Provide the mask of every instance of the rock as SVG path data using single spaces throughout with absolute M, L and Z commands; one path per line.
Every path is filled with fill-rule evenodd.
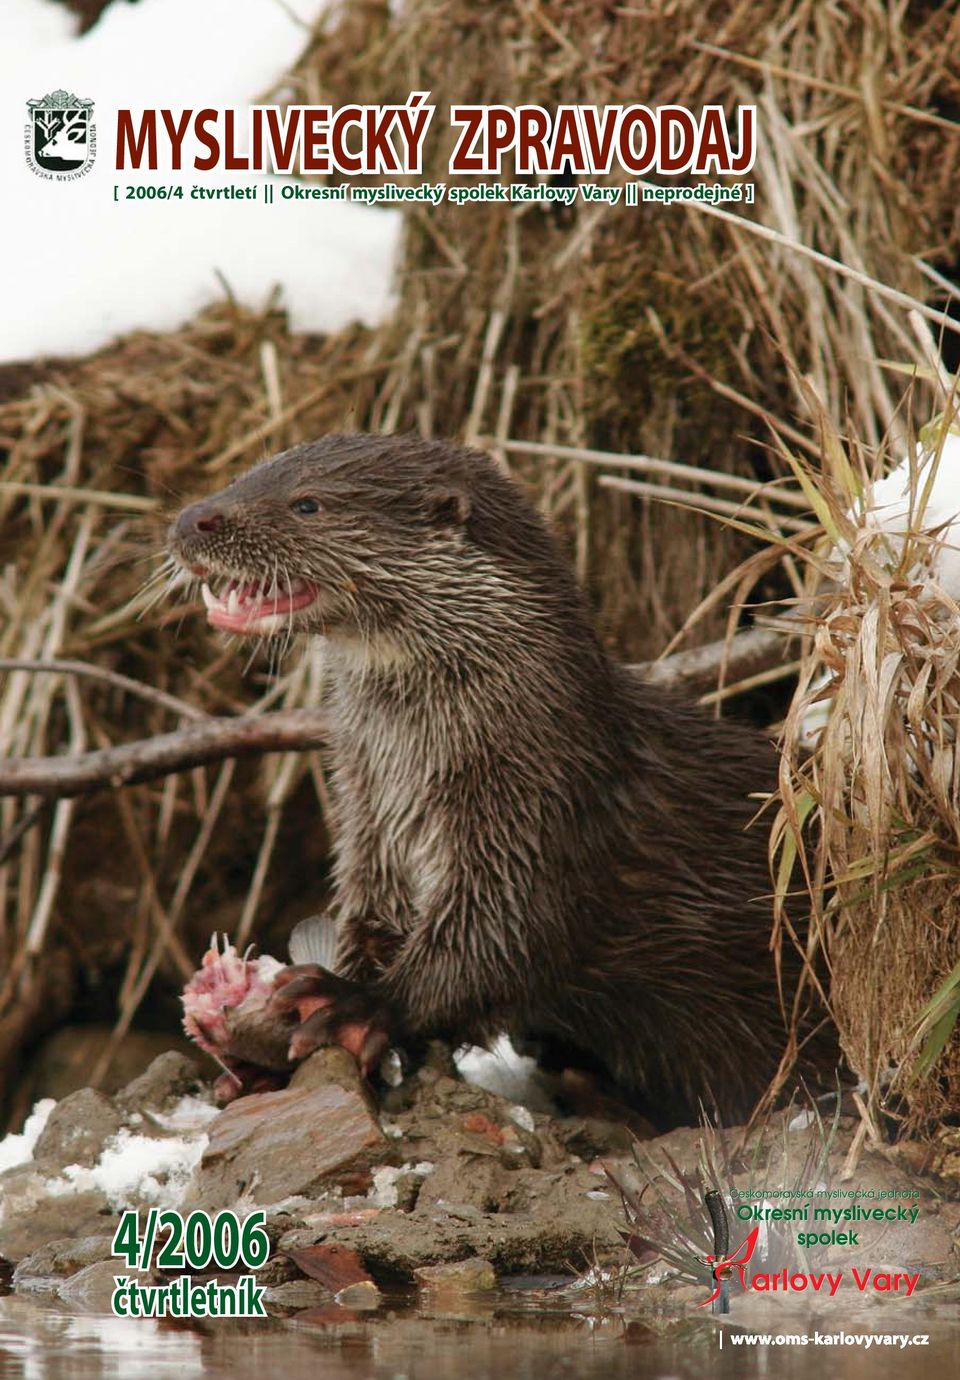
M 59 1102 L 50 1115 L 34 1149 L 34 1159 L 37 1165 L 47 1169 L 61 1169 L 74 1163 L 90 1168 L 97 1162 L 107 1141 L 122 1128 L 123 1118 L 109 1097 L 89 1087 L 72 1093 Z
M 176 1050 L 168 1050 L 155 1058 L 146 1069 L 118 1092 L 115 1099 L 117 1106 L 127 1112 L 162 1111 L 184 1096 L 200 1091 L 202 1076 L 201 1066 L 197 1060 Z
M 381 1208 L 369 1208 L 344 1211 L 320 1211 L 308 1214 L 301 1225 L 283 1234 L 276 1244 L 278 1250 L 288 1251 L 309 1247 L 324 1239 L 334 1228 L 359 1226 L 380 1215 Z
M 382 1295 L 372 1280 L 368 1279 L 346 1286 L 335 1294 L 335 1301 L 340 1307 L 355 1309 L 362 1311 L 372 1311 L 378 1309 L 382 1301 Z
M 342 1246 L 355 1251 L 377 1281 L 412 1280 L 420 1268 L 480 1257 L 502 1272 L 553 1270 L 568 1271 L 587 1260 L 623 1261 L 622 1214 L 614 1194 L 592 1197 L 607 1182 L 564 1153 L 547 1118 L 532 1116 L 533 1127 L 516 1121 L 513 1108 L 495 1095 L 451 1077 L 442 1066 L 422 1069 L 404 1085 L 411 1095 L 392 1123 L 401 1134 L 389 1144 L 395 1161 L 402 1156 L 400 1168 L 382 1167 L 375 1171 L 373 1195 L 367 1198 L 380 1210 L 305 1214 L 306 1225 L 281 1236 L 277 1249 L 288 1252 Z M 399 1195 L 403 1173 L 420 1181 L 419 1194 Z
M 358 1226 L 336 1229 L 337 1243 L 355 1250 L 375 1280 L 413 1280 L 419 1268 L 476 1257 L 485 1258 L 500 1274 L 566 1272 L 587 1260 L 622 1263 L 624 1254 L 615 1216 L 589 1200 L 584 1205 L 543 1203 L 539 1213 L 481 1213 L 476 1209 L 438 1208 L 408 1215 L 396 1212 L 383 1212 Z M 305 1231 L 281 1239 L 280 1249 L 307 1245 Z
M 418 1165 L 405 1165 L 401 1166 L 383 1165 L 373 1171 L 373 1185 L 367 1196 L 372 1205 L 378 1208 L 398 1208 L 403 1211 L 411 1211 L 416 1204 L 424 1177 L 433 1170 L 433 1164 L 422 1163 Z
M 402 1173 L 394 1180 L 393 1189 L 396 1195 L 396 1201 L 395 1205 L 400 1211 L 407 1212 L 412 1211 L 416 1205 L 423 1182 L 423 1175 L 411 1171 Z
M 439 1205 L 471 1206 L 485 1212 L 498 1210 L 513 1174 L 502 1166 L 498 1157 L 489 1158 L 461 1152 L 440 1162 L 423 1181 L 417 1200 L 417 1211 L 431 1211 Z
M 276 1309 L 295 1311 L 322 1306 L 331 1302 L 330 1292 L 315 1280 L 301 1278 L 267 1288 L 263 1296 L 265 1303 Z
M 590 1117 L 567 1117 L 555 1123 L 555 1133 L 566 1151 L 588 1162 L 611 1154 L 621 1155 L 630 1153 L 635 1138 L 628 1126 Z
M 99 1234 L 116 1226 L 116 1219 L 102 1193 L 94 1189 L 51 1196 L 49 1178 L 32 1164 L 14 1167 L 0 1176 L 0 1203 L 3 1207 L 0 1222 L 0 1256 L 11 1262 L 19 1262 L 47 1243 L 71 1236 L 81 1237 Z
M 376 1103 L 369 1085 L 360 1073 L 355 1059 L 348 1051 L 337 1044 L 320 1048 L 296 1068 L 289 1082 L 289 1087 L 306 1090 L 335 1085 L 360 1097 L 373 1113 L 376 1109 Z
M 88 1312 L 111 1314 L 117 1277 L 136 1282 L 140 1285 L 152 1285 L 157 1283 L 157 1276 L 153 1273 L 129 1268 L 120 1260 L 103 1260 L 87 1266 L 65 1280 L 58 1290 L 61 1299 Z
M 337 1294 L 349 1286 L 372 1283 L 356 1252 L 345 1246 L 335 1243 L 326 1244 L 320 1243 L 300 1249 L 290 1249 L 286 1253 L 293 1262 L 305 1275 L 321 1283 L 333 1293 Z
M 405 1101 L 396 1104 L 387 1123 L 390 1134 L 401 1142 L 396 1148 L 409 1160 L 439 1163 L 460 1152 L 497 1161 L 510 1169 L 531 1165 L 569 1164 L 569 1157 L 552 1131 L 559 1123 L 523 1110 L 524 1116 L 518 1121 L 516 1108 L 495 1094 L 432 1069 L 422 1069 L 396 1091 L 404 1093 Z
M 290 1232 L 305 1227 L 305 1220 L 303 1216 L 286 1208 L 279 1209 L 269 1209 L 265 1214 L 263 1228 L 269 1240 L 272 1254 L 274 1252 L 281 1237 Z
M 493 1266 L 489 1261 L 479 1257 L 474 1257 L 464 1260 L 428 1267 L 422 1267 L 415 1271 L 415 1279 L 422 1288 L 447 1292 L 467 1293 L 493 1289 L 496 1284 L 496 1276 Z
M 15 1287 L 29 1287 L 29 1280 L 47 1280 L 55 1276 L 66 1276 L 71 1275 L 91 1264 L 112 1258 L 113 1235 L 95 1235 L 76 1238 L 59 1239 L 48 1242 L 20 1261 L 14 1272 L 13 1280 Z
M 322 1189 L 364 1173 L 369 1183 L 369 1168 L 389 1155 L 390 1145 L 360 1093 L 329 1084 L 314 1088 L 293 1088 L 243 1097 L 228 1106 L 210 1125 L 208 1145 L 188 1191 L 187 1206 L 214 1210 L 230 1207 L 243 1193 L 256 1203 L 277 1203 L 295 1195 L 314 1196 Z
M 258 1284 L 273 1288 L 302 1279 L 302 1275 L 293 1262 L 284 1255 L 280 1254 L 273 1254 L 265 1263 L 254 1271 L 256 1275 Z
M 463 1129 L 470 1134 L 479 1136 L 498 1149 L 504 1145 L 504 1133 L 501 1127 L 489 1116 L 485 1112 L 477 1111 L 469 1114 L 463 1118 L 462 1123 Z
M 542 1164 L 542 1147 L 538 1136 L 520 1125 L 508 1124 L 501 1129 L 501 1143 L 500 1160 L 507 1168 L 512 1169 L 527 1165 L 538 1167 Z

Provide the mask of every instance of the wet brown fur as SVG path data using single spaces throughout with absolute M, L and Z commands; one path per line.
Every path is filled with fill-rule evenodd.
M 566 560 L 520 487 L 483 454 L 433 440 L 333 435 L 275 456 L 181 515 L 170 542 L 179 559 L 225 576 L 307 578 L 323 589 L 322 608 L 297 621 L 297 629 L 327 634 L 327 690 L 338 834 L 335 880 L 340 933 L 339 970 L 377 988 L 410 1035 L 433 1034 L 483 1044 L 504 1029 L 518 1039 L 546 1037 L 587 1051 L 662 1121 L 695 1117 L 700 1099 L 728 1120 L 747 1113 L 777 1065 L 785 1035 L 769 946 L 771 914 L 764 826 L 747 827 L 758 806 L 747 794 L 772 786 L 773 752 L 750 730 L 717 720 L 610 662 Z M 321 511 L 304 516 L 290 506 L 303 496 L 317 499 Z M 200 532 L 195 519 L 216 513 L 216 531 Z

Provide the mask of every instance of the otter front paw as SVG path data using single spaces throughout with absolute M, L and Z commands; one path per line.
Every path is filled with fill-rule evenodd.
M 289 966 L 277 974 L 269 1004 L 271 1010 L 282 1016 L 295 1011 L 301 1022 L 293 1034 L 289 1048 L 289 1059 L 300 1061 L 318 1048 L 333 1043 L 339 1044 L 354 1056 L 365 1076 L 376 1066 L 390 1043 L 389 1027 L 392 1023 L 386 1006 L 374 991 L 350 980 L 338 976 L 313 963 Z

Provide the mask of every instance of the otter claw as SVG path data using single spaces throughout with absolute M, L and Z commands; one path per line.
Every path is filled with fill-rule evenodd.
M 333 1042 L 332 1037 L 330 1011 L 321 1007 L 301 1022 L 292 1036 L 288 1052 L 291 1060 L 300 1061 L 318 1048 Z
M 310 965 L 310 969 L 286 970 L 278 974 L 275 980 L 275 990 L 269 999 L 269 1008 L 274 1014 L 283 1015 L 295 1011 L 302 1022 L 319 1009 L 327 1007 L 338 997 L 350 992 L 354 986 L 323 969 Z
M 360 985 L 331 973 L 317 965 L 293 965 L 277 975 L 270 1006 L 279 1013 L 297 1012 L 301 1022 L 293 1034 L 289 1048 L 290 1060 L 299 1061 L 322 1046 L 334 1043 L 339 1044 L 356 1058 L 364 1075 L 376 1066 L 389 1043 L 385 1010 L 372 993 Z

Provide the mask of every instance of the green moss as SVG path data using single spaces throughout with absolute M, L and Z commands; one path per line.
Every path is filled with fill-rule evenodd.
M 729 342 L 742 330 L 742 316 L 716 299 L 708 307 L 691 293 L 689 283 L 662 271 L 647 273 L 639 260 L 625 282 L 603 281 L 582 313 L 581 341 L 586 411 L 600 422 L 607 436 L 621 441 L 641 435 L 646 422 L 665 397 L 676 401 L 677 420 L 684 443 L 684 458 L 704 460 L 712 455 L 719 468 L 730 468 L 732 428 L 745 423 L 742 411 L 721 400 L 705 378 L 698 377 L 687 361 L 693 360 L 705 374 L 724 382 L 735 382 Z

